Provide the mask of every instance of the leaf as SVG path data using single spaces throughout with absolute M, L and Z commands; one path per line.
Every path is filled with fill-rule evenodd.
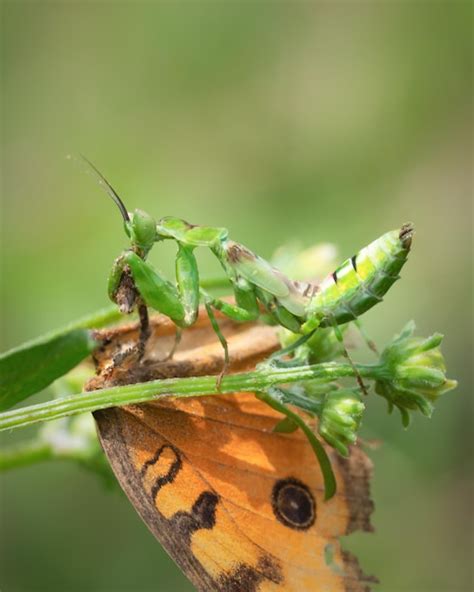
M 6 410 L 35 393 L 45 388 L 55 380 L 73 368 L 92 352 L 97 343 L 88 329 L 102 327 L 120 319 L 121 315 L 116 306 L 104 308 L 77 320 L 61 328 L 23 344 L 0 355 L 0 411 Z
M 6 410 L 35 393 L 45 388 L 55 380 L 69 371 L 90 354 L 97 345 L 90 330 L 85 329 L 74 329 L 62 334 L 51 334 L 30 342 L 0 355 L 0 410 Z
M 274 426 L 273 431 L 279 433 L 292 433 L 298 429 L 298 425 L 289 417 L 286 417 L 280 421 Z
M 282 393 L 276 387 L 272 387 L 265 391 L 261 391 L 255 392 L 255 396 L 260 400 L 264 401 L 271 407 L 278 411 L 294 422 L 303 432 L 306 436 L 318 460 L 323 477 L 325 492 L 325 501 L 334 496 L 336 492 L 336 482 L 329 458 L 323 446 L 311 429 L 302 418 L 288 408 L 282 401 Z

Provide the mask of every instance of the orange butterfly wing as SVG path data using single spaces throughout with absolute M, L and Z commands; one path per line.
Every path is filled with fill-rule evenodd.
M 369 464 L 362 452 L 355 447 L 348 462 L 332 454 L 338 485 L 338 495 L 324 503 L 322 476 L 313 451 L 302 434 L 277 434 L 271 430 L 281 416 L 250 394 L 235 395 L 163 401 L 123 408 L 116 408 L 96 413 L 101 441 L 120 483 L 144 521 L 197 588 L 204 591 L 348 591 L 361 591 L 367 589 L 355 561 L 341 551 L 337 538 L 357 528 L 370 529 L 369 517 L 372 507 L 368 497 Z

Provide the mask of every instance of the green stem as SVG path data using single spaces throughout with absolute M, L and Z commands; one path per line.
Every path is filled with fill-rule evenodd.
M 156 399 L 162 396 L 191 397 L 216 394 L 216 376 L 211 376 L 167 379 L 159 380 L 87 392 L 0 413 L 0 431 L 18 428 L 44 421 L 48 421 L 84 412 L 90 412 L 114 406 L 134 404 Z M 273 385 L 290 383 L 315 379 L 332 380 L 355 375 L 351 364 L 328 363 L 302 366 L 294 368 L 263 368 L 256 371 L 225 376 L 222 381 L 219 393 L 228 394 L 245 391 L 252 392 L 264 390 Z M 357 368 L 362 377 L 373 378 L 377 373 L 378 365 L 358 365 Z
M 28 443 L 11 447 L 0 451 L 0 472 L 15 468 L 22 466 L 27 466 L 42 461 L 50 460 L 55 456 L 49 443 L 32 441 Z

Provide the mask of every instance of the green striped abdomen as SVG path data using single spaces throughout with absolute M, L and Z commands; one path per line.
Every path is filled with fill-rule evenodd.
M 407 259 L 413 236 L 413 226 L 409 224 L 404 224 L 401 229 L 388 232 L 364 248 L 351 258 L 346 260 L 340 267 L 323 281 L 308 306 L 308 317 L 320 316 L 322 327 L 335 321 L 339 324 L 353 320 L 381 301 L 388 290 L 399 277 L 399 273 Z

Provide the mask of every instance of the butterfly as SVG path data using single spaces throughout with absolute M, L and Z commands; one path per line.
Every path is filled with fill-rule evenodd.
M 297 592 L 367 591 L 371 579 L 362 573 L 355 557 L 341 549 L 339 537 L 359 529 L 369 531 L 373 505 L 369 497 L 371 463 L 359 447 L 353 447 L 350 458 L 344 459 L 328 448 L 338 484 L 338 492 L 330 501 L 324 501 L 324 483 L 315 455 L 305 436 L 298 432 L 288 434 L 272 431 L 282 415 L 248 393 L 180 399 L 169 397 L 138 405 L 111 408 L 95 413 L 100 441 L 119 482 L 143 521 L 199 591 L 240 592 L 292 591 Z M 161 361 L 172 341 L 172 327 L 164 318 L 154 323 L 146 362 L 140 365 L 112 363 L 136 336 L 136 330 L 128 326 L 102 333 L 105 345 L 96 355 L 99 375 L 88 388 L 160 377 L 219 373 L 223 353 L 202 316 L 195 327 L 186 333 L 172 360 Z M 240 325 L 221 319 L 221 328 L 229 342 L 231 371 L 248 370 L 279 346 L 273 328 L 256 325 Z

